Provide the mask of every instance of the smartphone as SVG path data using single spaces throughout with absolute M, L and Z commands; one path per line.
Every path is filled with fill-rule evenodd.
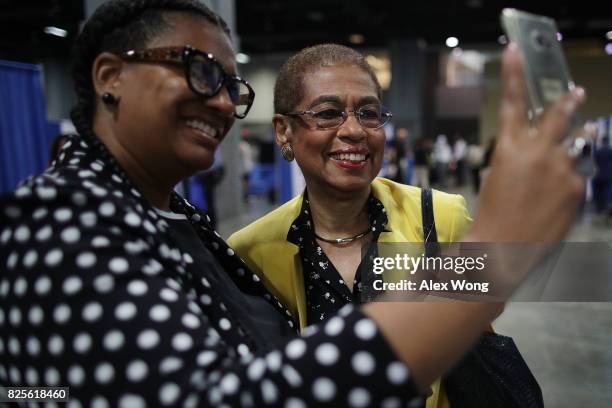
M 560 42 L 560 34 L 554 19 L 544 16 L 529 13 L 506 7 L 502 12 L 500 17 L 502 26 L 509 40 L 517 45 L 523 54 L 525 63 L 524 68 L 529 104 L 528 117 L 534 125 L 548 106 L 553 103 L 564 94 L 574 89 L 575 85 L 572 80 L 566 60 Z M 592 156 L 591 142 L 580 134 L 584 124 L 580 116 L 576 115 L 573 119 L 569 130 L 563 142 L 568 148 L 571 154 L 578 156 L 576 169 L 581 175 L 588 177 L 594 174 L 595 168 Z

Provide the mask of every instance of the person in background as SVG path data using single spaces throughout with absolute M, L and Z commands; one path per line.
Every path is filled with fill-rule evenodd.
M 414 162 L 415 166 L 414 170 L 413 185 L 423 188 L 429 188 L 430 183 L 429 180 L 429 173 L 430 169 L 429 165 L 431 161 L 431 152 L 430 141 L 424 138 L 420 138 L 415 141 L 414 154 Z
M 484 149 L 477 143 L 473 143 L 467 146 L 466 163 L 469 170 L 470 178 L 472 182 L 473 189 L 476 194 L 480 191 L 480 172 L 484 162 Z
M 244 204 L 248 202 L 250 186 L 250 179 L 251 173 L 255 165 L 254 152 L 253 148 L 247 139 L 247 134 L 243 134 L 239 143 L 241 174 L 243 197 Z
M 595 204 L 596 211 L 599 213 L 604 213 L 608 208 L 608 198 L 612 184 L 612 148 L 608 137 L 603 137 L 598 147 L 594 153 L 595 162 L 597 167 L 597 172 L 593 180 L 593 197 Z
M 456 177 L 456 185 L 460 187 L 465 184 L 465 177 L 466 171 L 465 160 L 467 152 L 467 144 L 465 140 L 461 135 L 457 134 L 453 147 L 453 160 L 455 169 Z
M 197 177 L 202 186 L 205 198 L 207 214 L 210 216 L 212 226 L 216 226 L 217 221 L 216 198 L 216 189 L 219 183 L 222 181 L 225 171 L 224 165 L 220 149 L 216 149 L 214 156 L 214 160 L 211 167 L 197 174 Z
M 433 157 L 435 164 L 437 179 L 437 183 L 444 189 L 447 185 L 447 176 L 453 157 L 452 149 L 447 140 L 446 135 L 439 134 L 436 139 L 433 150 Z
M 266 135 L 265 138 L 259 140 L 258 145 L 258 151 L 257 155 L 258 159 L 258 165 L 265 169 L 265 168 L 269 169 L 269 174 L 274 171 L 276 160 L 276 155 L 274 143 L 272 139 L 272 135 Z M 277 196 L 279 193 L 276 189 L 275 183 L 272 183 L 266 195 L 269 204 L 275 204 L 277 201 Z
M 393 156 L 394 164 L 397 170 L 394 177 L 390 179 L 399 183 L 408 184 L 407 179 L 409 175 L 408 160 L 408 155 L 409 151 L 408 147 L 409 137 L 409 131 L 405 128 L 401 127 L 396 129 L 394 138 L 391 142 L 390 146 L 395 152 Z
M 397 151 L 391 142 L 387 142 L 384 153 L 383 161 L 384 163 L 384 169 L 382 166 L 381 168 L 384 174 L 384 177 L 392 180 L 396 180 L 400 171 L 398 164 L 397 155 Z

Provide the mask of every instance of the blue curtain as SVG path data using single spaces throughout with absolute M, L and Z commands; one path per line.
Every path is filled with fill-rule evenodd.
M 187 182 L 189 187 L 189 191 L 184 195 L 192 204 L 196 205 L 199 209 L 207 210 L 208 208 L 205 195 L 205 192 L 202 184 L 198 177 L 191 177 Z
M 52 140 L 59 132 L 59 124 L 47 122 L 40 68 L 34 65 L 0 60 L 0 194 L 13 190 L 20 181 L 31 175 L 37 174 L 44 170 L 48 161 L 49 147 Z

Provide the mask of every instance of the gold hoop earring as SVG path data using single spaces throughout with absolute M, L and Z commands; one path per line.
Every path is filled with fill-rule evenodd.
M 281 146 L 281 154 L 284 159 L 289 162 L 293 161 L 295 157 L 291 145 L 287 143 Z

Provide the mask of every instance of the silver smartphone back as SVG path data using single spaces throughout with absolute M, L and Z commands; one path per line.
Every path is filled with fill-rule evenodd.
M 570 91 L 576 86 L 572 80 L 564 54 L 561 46 L 558 29 L 554 19 L 506 7 L 502 12 L 500 17 L 502 26 L 509 40 L 517 45 L 524 55 L 524 67 L 529 105 L 528 116 L 534 124 L 546 108 L 565 93 Z M 578 172 L 585 177 L 592 176 L 594 172 L 591 144 L 587 139 L 580 137 L 574 138 L 584 125 L 582 119 L 577 115 L 573 119 L 570 129 L 564 141 L 572 153 L 579 156 L 576 167 Z
M 555 21 L 548 17 L 532 14 L 514 9 L 508 8 L 502 11 L 501 22 L 508 39 L 519 47 L 523 52 L 525 63 L 525 74 L 531 111 L 531 115 L 538 117 L 548 105 L 554 102 L 563 94 L 574 88 L 574 84 L 571 78 L 558 36 L 558 31 Z

